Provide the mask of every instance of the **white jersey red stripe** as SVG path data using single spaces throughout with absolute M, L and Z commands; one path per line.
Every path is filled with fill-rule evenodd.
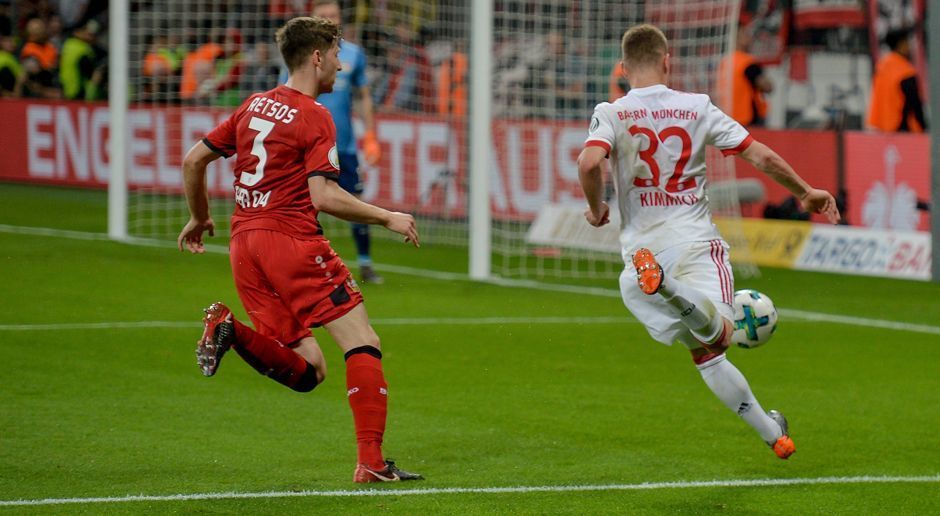
M 719 240 L 710 240 L 711 250 L 711 256 L 712 260 L 715 264 L 717 271 L 721 288 L 722 303 L 732 304 L 733 297 L 732 288 L 732 280 L 731 271 L 727 268 L 725 260 L 723 241 Z
M 609 154 L 621 219 L 621 241 L 625 258 L 639 247 L 647 247 L 655 253 L 674 245 L 686 242 L 719 239 L 720 235 L 712 223 L 705 188 L 706 184 L 705 145 L 715 146 L 727 155 L 743 152 L 753 140 L 743 127 L 712 104 L 707 95 L 685 93 L 670 89 L 662 84 L 648 87 L 632 89 L 627 95 L 611 103 L 601 103 L 595 108 L 585 146 L 598 146 Z

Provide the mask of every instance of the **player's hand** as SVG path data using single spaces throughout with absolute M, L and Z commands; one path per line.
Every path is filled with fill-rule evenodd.
M 209 236 L 214 236 L 214 222 L 211 217 L 201 222 L 191 218 L 184 227 L 178 238 L 178 248 L 180 252 L 184 251 L 184 244 L 189 251 L 194 254 L 201 254 L 205 252 L 203 240 L 203 233 L 208 232 Z
M 361 140 L 361 146 L 366 162 L 370 165 L 375 165 L 379 160 L 381 156 L 381 148 L 374 131 L 368 131 L 363 136 Z
M 600 204 L 600 214 L 595 214 L 590 208 L 584 212 L 587 221 L 591 226 L 600 227 L 609 223 L 609 207 L 607 203 L 602 201 Z
M 385 228 L 405 236 L 405 242 L 410 242 L 416 247 L 420 247 L 419 238 L 414 217 L 410 214 L 398 212 L 391 212 L 389 219 L 385 224 Z
M 800 199 L 804 209 L 809 212 L 823 214 L 831 224 L 837 224 L 841 219 L 835 200 L 831 194 L 824 190 L 812 188 Z

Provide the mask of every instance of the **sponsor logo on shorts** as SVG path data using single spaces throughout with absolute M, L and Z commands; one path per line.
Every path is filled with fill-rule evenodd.
M 346 280 L 346 283 L 349 289 L 353 292 L 357 293 L 361 292 L 361 290 L 354 278 L 350 277 Z

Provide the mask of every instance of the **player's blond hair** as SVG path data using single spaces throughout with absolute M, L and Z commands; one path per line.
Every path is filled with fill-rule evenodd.
M 667 53 L 667 39 L 663 32 L 655 26 L 650 24 L 641 24 L 631 28 L 624 33 L 621 43 L 623 60 L 627 68 L 642 68 L 659 65 Z
M 324 53 L 341 39 L 341 31 L 338 25 L 326 19 L 319 17 L 297 17 L 290 20 L 276 32 L 276 41 L 280 52 L 288 69 L 292 72 L 303 65 L 306 60 L 317 50 Z

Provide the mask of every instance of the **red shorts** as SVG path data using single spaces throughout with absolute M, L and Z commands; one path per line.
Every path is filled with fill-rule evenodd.
M 297 239 L 283 233 L 266 230 L 249 230 L 235 234 L 230 243 L 230 258 L 236 287 L 240 298 L 257 331 L 288 345 L 310 335 L 310 328 L 324 325 L 346 314 L 363 301 L 360 291 L 346 266 L 325 239 L 311 240 Z

